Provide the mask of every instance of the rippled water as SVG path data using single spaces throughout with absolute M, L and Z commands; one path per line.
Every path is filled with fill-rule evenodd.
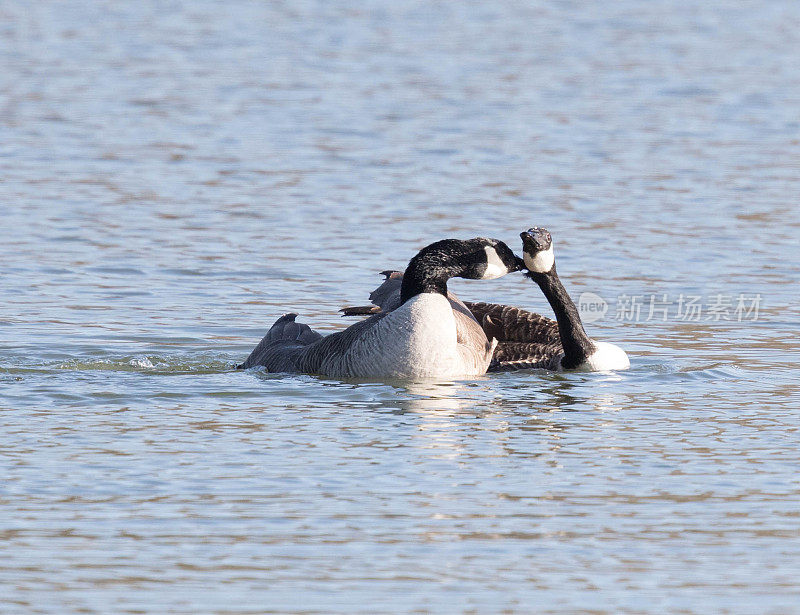
M 800 230 L 800 4 L 789 2 L 623 2 L 371 3 L 256 2 L 5 3 L 0 6 L 0 253 L 3 299 L 0 303 L 0 504 L 0 595 L 4 613 L 521 612 L 800 612 L 800 396 L 797 289 Z M 362 383 L 234 370 L 280 313 L 292 311 L 325 332 L 345 326 L 337 309 L 364 301 L 384 268 L 401 268 L 421 246 L 444 237 L 494 236 L 518 248 L 518 231 L 535 224 L 551 228 L 561 274 L 572 294 L 597 293 L 609 310 L 588 329 L 628 349 L 633 369 L 615 374 L 514 373 L 454 383 Z M 465 298 L 501 301 L 550 313 L 537 288 L 517 275 L 488 282 L 457 282 L 452 287 Z M 695 297 L 704 311 L 697 320 L 678 314 L 679 298 Z M 759 299 L 757 317 L 735 318 L 737 298 Z M 716 319 L 710 307 L 718 296 L 731 303 Z M 650 313 L 651 296 L 664 310 Z

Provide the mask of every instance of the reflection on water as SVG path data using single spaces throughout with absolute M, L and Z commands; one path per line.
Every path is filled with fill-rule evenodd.
M 403 387 L 403 398 L 399 405 L 404 412 L 413 412 L 429 416 L 437 416 L 455 413 L 467 408 L 471 405 L 467 395 L 468 391 L 466 387 L 462 386 L 458 383 L 424 383 L 416 382 L 408 384 Z
M 797 108 L 800 8 L 793 3 L 687 2 L 372 3 L 362 7 L 304 2 L 197 2 L 188 3 L 7 3 L 0 8 L 0 264 L 0 437 L 3 612 L 225 612 L 794 612 L 798 603 L 798 344 L 797 268 L 800 131 Z M 338 308 L 363 302 L 387 268 L 402 268 L 420 247 L 440 237 L 494 236 L 515 246 L 520 229 L 546 225 L 555 235 L 560 273 L 573 297 L 589 291 L 606 300 L 633 295 L 762 296 L 756 321 L 620 319 L 613 308 L 587 327 L 591 335 L 620 344 L 632 358 L 631 370 L 615 374 L 515 373 L 449 383 L 347 382 L 233 370 L 279 315 L 292 311 L 325 333 L 344 327 Z M 465 298 L 501 301 L 549 313 L 538 289 L 518 275 L 491 281 L 455 281 L 451 288 Z

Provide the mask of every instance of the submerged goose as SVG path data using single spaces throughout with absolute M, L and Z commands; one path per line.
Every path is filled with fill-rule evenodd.
M 278 319 L 239 369 L 261 365 L 271 372 L 311 373 L 335 377 L 450 378 L 484 374 L 489 367 L 497 341 L 490 341 L 467 307 L 456 299 L 448 298 L 447 282 L 452 276 L 473 279 L 493 279 L 522 268 L 522 261 L 501 241 L 484 238 L 467 240 L 446 239 L 429 245 L 412 258 L 402 278 L 397 281 L 396 298 L 392 306 L 342 331 L 324 336 L 295 321 L 296 314 L 287 314 Z
M 522 369 L 538 368 L 558 371 L 565 370 L 607 371 L 628 368 L 630 364 L 625 352 L 613 344 L 593 340 L 586 334 L 577 309 L 557 275 L 551 235 L 546 229 L 534 227 L 522 233 L 525 267 L 530 278 L 537 283 L 555 312 L 556 320 L 511 306 L 480 302 L 463 302 L 482 327 L 488 338 L 499 340 L 488 371 L 510 371 Z M 394 308 L 399 302 L 402 273 L 387 270 L 385 282 L 369 296 L 374 306 L 343 308 L 344 316 L 380 313 Z M 451 294 L 450 300 L 459 301 Z

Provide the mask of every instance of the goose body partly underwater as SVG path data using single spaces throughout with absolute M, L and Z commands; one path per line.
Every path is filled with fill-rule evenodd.
M 412 258 L 398 285 L 394 305 L 342 331 L 324 336 L 295 321 L 296 314 L 287 314 L 278 319 L 239 369 L 262 365 L 270 372 L 310 373 L 341 378 L 441 378 L 445 379 L 483 375 L 490 365 L 497 341 L 488 339 L 481 326 L 462 303 L 448 298 L 447 281 L 453 277 L 472 279 L 493 279 L 521 269 L 522 263 L 502 241 L 484 238 L 467 240 L 446 239 L 429 245 Z
M 527 276 L 537 283 L 554 311 L 556 320 L 512 306 L 490 303 L 461 301 L 453 295 L 449 295 L 450 301 L 458 301 L 468 308 L 488 338 L 498 340 L 488 372 L 527 369 L 609 371 L 629 368 L 630 362 L 625 352 L 616 345 L 591 339 L 586 333 L 577 308 L 564 287 L 556 271 L 552 237 L 546 229 L 535 227 L 522 233 L 524 260 Z M 343 308 L 344 316 L 380 313 L 394 308 L 399 302 L 403 274 L 396 271 L 385 271 L 386 279 L 370 296 L 373 306 Z

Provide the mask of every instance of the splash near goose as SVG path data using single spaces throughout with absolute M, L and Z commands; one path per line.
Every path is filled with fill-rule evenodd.
M 475 238 L 467 240 L 446 239 L 429 245 L 413 257 L 401 278 L 395 277 L 396 287 L 392 291 L 392 305 L 337 333 L 323 336 L 306 325 L 295 322 L 296 314 L 287 314 L 278 319 L 262 340 L 239 368 L 263 366 L 270 372 L 309 373 L 341 378 L 376 378 L 447 379 L 480 375 L 486 373 L 498 341 L 488 339 L 483 329 L 463 303 L 448 297 L 447 282 L 452 277 L 471 279 L 493 279 L 521 269 L 522 262 L 501 240 Z
M 630 363 L 626 353 L 616 345 L 591 339 L 585 332 L 578 310 L 563 285 L 556 271 L 552 238 L 547 229 L 535 227 L 521 233 L 526 274 L 539 286 L 555 313 L 556 320 L 512 306 L 490 303 L 461 301 L 452 294 L 448 295 L 451 301 L 462 303 L 481 326 L 487 338 L 498 340 L 488 372 L 528 369 L 603 371 L 627 369 Z M 342 312 L 347 316 L 374 314 L 393 309 L 399 304 L 403 273 L 395 271 L 384 271 L 386 278 L 383 284 L 370 295 L 373 306 L 343 308 Z

